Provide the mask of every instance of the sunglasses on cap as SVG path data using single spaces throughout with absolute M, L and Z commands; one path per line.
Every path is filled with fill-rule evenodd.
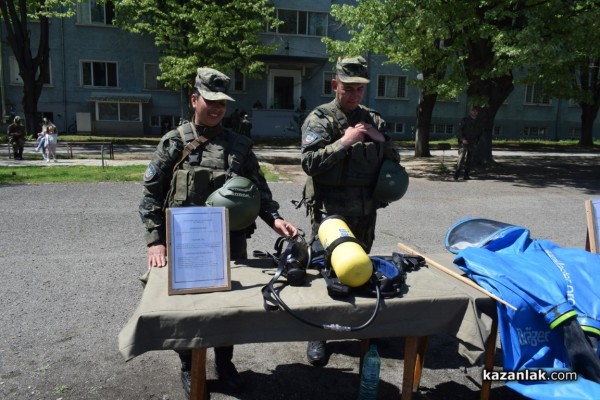
M 202 82 L 204 86 L 208 88 L 211 92 L 219 92 L 226 93 L 228 89 L 229 85 L 229 82 L 225 80 L 221 79 L 213 79 L 210 83 L 204 81 Z
M 352 77 L 363 77 L 367 76 L 366 68 L 363 66 L 359 64 L 346 64 L 342 66 L 342 69 L 347 76 Z

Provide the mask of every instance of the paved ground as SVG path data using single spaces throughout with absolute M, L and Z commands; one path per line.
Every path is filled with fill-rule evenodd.
M 0 318 L 0 399 L 182 399 L 175 355 L 171 352 L 151 352 L 125 363 L 117 349 L 117 334 L 134 310 L 142 292 L 137 277 L 144 272 L 145 254 L 137 208 L 142 185 L 134 184 L 52 184 L 0 186 L 0 212 L 2 216 L 0 242 L 3 258 L 0 287 L 3 309 Z M 582 247 L 585 240 L 584 199 L 600 196 L 598 155 L 555 156 L 549 157 L 511 156 L 497 156 L 498 163 L 487 170 L 475 172 L 473 181 L 452 181 L 449 169 L 454 155 L 444 154 L 425 160 L 413 160 L 408 153 L 402 156 L 412 178 L 406 197 L 380 211 L 373 253 L 385 254 L 394 250 L 398 240 L 426 253 L 442 253 L 444 233 L 458 219 L 467 216 L 479 216 L 527 226 L 534 236 L 552 240 L 564 247 Z M 234 360 L 247 384 L 246 390 L 237 396 L 227 392 L 216 383 L 211 364 L 208 376 L 212 399 L 355 399 L 358 380 L 358 343 L 350 341 L 330 342 L 331 358 L 327 368 L 312 368 L 305 360 L 305 342 L 236 345 Z M 470 365 L 456 354 L 457 343 L 452 337 L 436 336 L 430 340 L 421 387 L 416 399 L 478 399 L 480 367 Z M 287 151 L 275 160 L 274 149 L 256 150 L 284 179 L 271 185 L 275 198 L 281 202 L 283 216 L 307 231 L 308 223 L 303 210 L 295 210 L 289 201 L 300 197 L 302 175 L 295 161 L 298 153 Z M 403 360 L 402 338 L 380 342 L 380 351 L 383 357 L 380 399 L 398 398 Z M 250 242 L 249 249 L 271 250 L 276 235 L 262 224 Z M 492 399 L 519 398 L 499 384 L 494 384 Z M 38 165 L 38 161 L 8 161 L 0 152 L 0 166 L 13 163 Z M 132 152 L 144 164 L 148 159 L 147 149 Z M 106 161 L 112 166 L 124 161 L 116 148 L 116 161 Z M 62 159 L 52 167 L 73 162 Z M 280 163 L 286 157 L 292 161 Z

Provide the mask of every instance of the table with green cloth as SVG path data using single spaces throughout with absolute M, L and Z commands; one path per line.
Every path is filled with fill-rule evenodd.
M 400 296 L 383 299 L 377 316 L 369 326 L 357 331 L 337 331 L 320 329 L 301 322 L 283 310 L 269 311 L 265 309 L 261 288 L 270 281 L 275 271 L 271 260 L 254 259 L 231 262 L 232 290 L 197 294 L 168 295 L 168 269 L 164 268 L 151 270 L 140 302 L 132 317 L 119 333 L 119 349 L 125 359 L 129 360 L 148 351 L 175 349 L 202 349 L 204 353 L 201 363 L 205 362 L 206 348 L 249 343 L 406 337 L 402 398 L 409 398 L 418 387 L 423 352 L 421 338 L 437 334 L 450 334 L 459 340 L 459 353 L 474 365 L 486 352 L 486 344 L 493 342 L 487 352 L 495 350 L 495 302 L 475 289 L 433 268 L 427 266 L 408 272 L 406 283 Z M 309 269 L 305 286 L 285 286 L 280 293 L 282 300 L 294 311 L 304 318 L 315 322 L 348 326 L 359 326 L 370 317 L 375 305 L 375 298 L 355 295 L 345 299 L 333 299 L 328 294 L 325 282 L 316 271 Z M 193 382 L 193 386 L 205 389 L 204 382 Z M 205 379 L 205 371 L 201 371 L 200 380 Z M 197 398 L 202 398 L 203 393 L 196 393 Z

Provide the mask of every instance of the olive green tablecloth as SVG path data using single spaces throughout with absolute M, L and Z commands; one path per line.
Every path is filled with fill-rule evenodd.
M 201 348 L 248 343 L 414 336 L 423 336 L 445 333 L 455 336 L 460 342 L 459 353 L 474 364 L 484 352 L 485 341 L 489 335 L 495 310 L 495 302 L 461 282 L 430 267 L 424 267 L 408 273 L 407 284 L 400 297 L 385 299 L 374 322 L 366 328 L 358 331 L 342 332 L 319 329 L 300 322 L 283 310 L 265 311 L 261 289 L 270 279 L 275 270 L 264 259 L 231 262 L 232 291 L 168 296 L 168 268 L 152 269 L 138 307 L 119 335 L 119 349 L 127 361 L 147 351 L 184 348 Z M 336 323 L 347 326 L 358 326 L 368 319 L 375 304 L 375 298 L 353 297 L 342 300 L 334 300 L 328 296 L 324 280 L 314 271 L 310 270 L 306 285 L 301 287 L 286 286 L 280 294 L 288 306 L 304 317 L 319 323 Z

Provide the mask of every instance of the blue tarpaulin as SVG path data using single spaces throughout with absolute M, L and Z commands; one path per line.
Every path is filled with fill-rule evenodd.
M 481 286 L 516 307 L 517 312 L 498 302 L 499 327 L 503 353 L 503 370 L 508 371 L 517 371 L 525 369 L 568 370 L 571 364 L 563 338 L 553 329 L 565 321 L 575 316 L 584 331 L 596 335 L 600 333 L 600 293 L 593 277 L 600 275 L 600 256 L 581 249 L 566 249 L 546 240 L 532 239 L 526 228 L 484 219 L 462 219 L 452 226 L 446 236 L 446 247 L 457 255 L 454 264 Z M 509 381 L 507 385 L 525 396 L 537 399 L 555 398 L 570 399 L 600 399 L 600 384 L 587 380 L 580 376 L 577 381 L 561 382 L 537 381 L 533 382 Z

